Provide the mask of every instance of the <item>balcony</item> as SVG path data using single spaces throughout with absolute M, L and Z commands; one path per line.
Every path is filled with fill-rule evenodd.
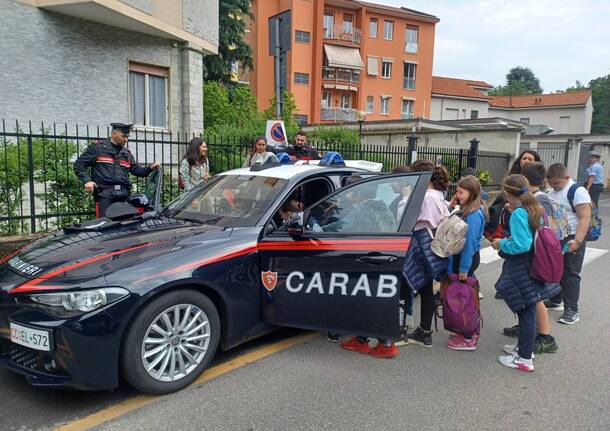
M 358 29 L 351 27 L 346 27 L 342 25 L 334 25 L 333 27 L 324 27 L 324 39 L 337 41 L 348 42 L 354 44 L 360 44 L 362 37 L 362 31 Z
M 409 42 L 405 43 L 405 53 L 409 53 L 416 54 L 418 51 L 418 43 L 414 42 Z
M 357 109 L 347 108 L 328 108 L 322 107 L 321 112 L 321 121 L 346 122 L 352 122 L 356 121 L 357 113 Z
M 348 69 L 341 69 L 326 67 L 324 67 L 322 71 L 322 80 L 337 83 L 359 84 L 360 80 L 360 72 Z
M 416 82 L 415 78 L 409 78 L 405 77 L 404 79 L 403 77 L 403 88 L 412 90 L 416 88 L 415 87 Z

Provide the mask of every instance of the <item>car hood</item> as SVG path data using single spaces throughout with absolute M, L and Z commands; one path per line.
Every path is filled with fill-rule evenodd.
M 232 230 L 216 226 L 190 223 L 168 218 L 155 218 L 120 229 L 104 231 L 80 231 L 68 233 L 58 232 L 31 243 L 6 260 L 5 269 L 22 277 L 26 284 L 39 284 L 41 288 L 52 280 L 65 282 L 69 285 L 76 281 L 82 286 L 83 281 L 95 279 L 106 273 L 115 271 L 180 249 L 227 240 L 231 235 Z

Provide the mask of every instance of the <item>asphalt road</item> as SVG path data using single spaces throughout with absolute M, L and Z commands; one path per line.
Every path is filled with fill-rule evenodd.
M 398 359 L 385 360 L 342 350 L 321 336 L 175 394 L 159 398 L 146 406 L 110 420 L 96 428 L 102 430 L 150 430 L 165 429 L 188 430 L 261 430 L 376 429 L 493 430 L 516 429 L 539 430 L 609 430 L 610 426 L 610 255 L 598 250 L 610 250 L 610 232 L 607 228 L 603 237 L 591 245 L 590 260 L 584 270 L 581 294 L 581 321 L 572 327 L 553 323 L 553 332 L 560 346 L 559 353 L 541 355 L 535 359 L 536 372 L 529 374 L 502 367 L 497 361 L 501 345 L 515 341 L 500 334 L 502 329 L 517 322 L 503 302 L 493 298 L 493 285 L 500 272 L 500 261 L 483 264 L 478 272 L 485 298 L 482 302 L 484 325 L 476 352 L 456 352 L 446 348 L 447 334 L 440 328 L 433 336 L 434 348 L 428 349 L 416 346 L 401 347 Z M 0 374 L 1 430 L 51 429 L 132 397 L 135 393 L 126 387 L 114 392 L 59 392 L 31 388 L 19 377 L 3 370 Z M 289 331 L 248 345 L 216 360 L 220 362 L 259 348 L 263 344 L 295 334 Z M 605 226 L 610 226 L 610 200 L 605 200 L 601 209 Z

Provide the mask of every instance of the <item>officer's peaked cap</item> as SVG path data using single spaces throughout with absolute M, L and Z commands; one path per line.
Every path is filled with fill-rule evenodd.
M 118 130 L 122 133 L 128 136 L 130 132 L 133 125 L 133 124 L 113 123 L 111 123 L 112 130 Z

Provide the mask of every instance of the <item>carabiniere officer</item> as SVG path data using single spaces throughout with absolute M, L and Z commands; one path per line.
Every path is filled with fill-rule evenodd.
M 136 161 L 126 145 L 132 124 L 112 123 L 111 137 L 91 144 L 83 154 L 78 157 L 74 164 L 74 170 L 79 180 L 83 182 L 86 190 L 94 194 L 96 205 L 96 217 L 104 217 L 107 209 L 113 202 L 125 201 L 129 195 L 131 184 L 129 177 L 129 173 L 139 177 L 146 177 L 155 169 L 159 167 L 159 163 L 155 162 L 146 167 L 139 165 Z M 88 174 L 91 167 L 91 176 Z

